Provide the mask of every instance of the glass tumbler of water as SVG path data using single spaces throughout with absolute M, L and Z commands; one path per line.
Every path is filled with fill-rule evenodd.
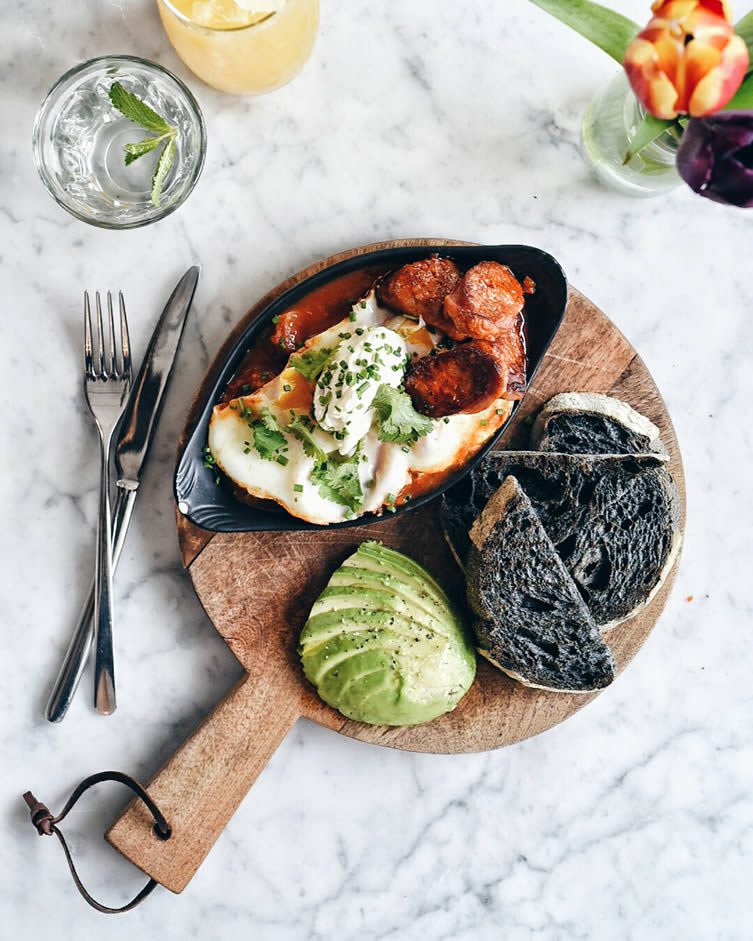
M 64 74 L 49 92 L 38 113 L 33 131 L 33 147 L 36 166 L 47 190 L 64 209 L 85 222 L 105 228 L 133 228 L 157 221 L 177 209 L 194 188 L 203 167 L 206 147 L 206 133 L 203 117 L 195 98 L 183 82 L 163 67 L 139 58 L 125 55 L 101 57 L 82 63 Z M 164 119 L 175 131 L 175 152 L 156 204 L 152 197 L 152 183 L 161 150 L 159 146 L 126 165 L 124 146 L 138 142 L 151 134 L 116 109 L 110 98 L 111 87 L 117 82 Z

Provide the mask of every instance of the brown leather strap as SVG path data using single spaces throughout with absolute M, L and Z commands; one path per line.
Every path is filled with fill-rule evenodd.
M 29 790 L 22 796 L 30 810 L 31 821 L 39 835 L 55 835 L 60 842 L 76 887 L 84 899 L 99 912 L 111 914 L 126 912 L 134 908 L 149 895 L 158 884 L 154 879 L 150 879 L 139 893 L 127 904 L 118 908 L 113 908 L 103 905 L 94 899 L 84 887 L 75 868 L 70 852 L 64 837 L 57 824 L 63 820 L 84 793 L 96 784 L 106 781 L 113 781 L 121 783 L 132 790 L 145 804 L 155 819 L 154 832 L 159 839 L 166 840 L 171 837 L 171 828 L 161 812 L 148 793 L 139 783 L 129 776 L 120 772 L 111 771 L 97 773 L 86 778 L 76 787 L 59 815 L 55 817 L 45 805 L 37 800 Z

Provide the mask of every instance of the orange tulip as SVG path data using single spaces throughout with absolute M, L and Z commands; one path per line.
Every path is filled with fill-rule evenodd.
M 702 117 L 717 112 L 731 100 L 745 76 L 749 62 L 748 50 L 742 38 L 736 35 L 730 20 L 730 10 L 725 0 L 658 0 L 653 5 L 654 16 L 645 29 L 632 41 L 627 50 L 624 65 L 634 92 L 641 103 L 652 115 L 664 119 L 673 119 L 681 114 Z

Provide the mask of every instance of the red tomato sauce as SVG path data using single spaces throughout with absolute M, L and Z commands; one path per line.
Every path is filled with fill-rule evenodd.
M 289 355 L 305 343 L 311 337 L 329 328 L 347 316 L 353 304 L 370 289 L 374 281 L 389 269 L 383 266 L 370 266 L 339 277 L 315 289 L 303 297 L 293 306 L 279 315 L 276 323 L 267 327 L 251 349 L 246 354 L 236 374 L 225 389 L 220 401 L 227 402 L 240 395 L 250 394 L 280 373 L 284 367 Z

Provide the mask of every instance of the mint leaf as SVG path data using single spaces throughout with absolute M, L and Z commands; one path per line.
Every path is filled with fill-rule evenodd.
M 164 138 L 156 137 L 154 138 L 147 138 L 138 142 L 124 145 L 125 155 L 125 166 L 129 165 L 140 157 L 154 150 Z
M 175 134 L 176 130 L 139 98 L 124 88 L 119 82 L 114 82 L 109 91 L 109 96 L 113 106 L 131 121 L 145 129 L 161 135 Z
M 158 207 L 161 199 L 162 187 L 173 161 L 176 149 L 175 139 L 172 136 L 166 143 L 158 160 L 152 180 L 151 199 L 153 206 Z
M 159 157 L 152 180 L 151 200 L 155 208 L 159 206 L 164 183 L 175 156 L 177 129 L 173 127 L 138 97 L 125 89 L 119 82 L 114 82 L 109 91 L 109 96 L 113 106 L 134 123 L 147 130 L 155 132 L 158 136 L 144 139 L 138 142 L 124 145 L 126 166 L 155 149 L 161 141 L 167 140 Z
M 419 438 L 429 434 L 433 428 L 432 420 L 416 411 L 408 394 L 387 384 L 381 384 L 373 401 L 373 407 L 377 416 L 377 434 L 380 441 L 404 444 L 414 444 Z
M 289 362 L 290 366 L 297 370 L 304 378 L 310 381 L 315 381 L 323 370 L 333 351 L 327 347 L 314 350 L 309 350 L 291 357 Z
M 317 465 L 311 473 L 311 478 L 323 498 L 348 508 L 355 513 L 361 507 L 363 500 L 363 493 L 358 472 L 360 460 L 360 453 L 358 448 L 353 456 L 345 458 L 334 455 L 328 456 L 325 462 Z

